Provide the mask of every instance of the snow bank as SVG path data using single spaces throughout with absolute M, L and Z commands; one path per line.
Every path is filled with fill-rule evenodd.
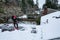
M 60 28 L 60 18 L 57 19 L 52 17 L 56 16 L 54 17 L 59 17 L 60 15 L 60 11 L 58 11 L 53 13 L 52 13 L 42 17 L 41 19 L 41 23 L 43 34 L 43 39 L 50 39 L 60 37 L 60 30 L 59 32 Z M 48 18 L 48 23 L 46 22 L 47 20 Z

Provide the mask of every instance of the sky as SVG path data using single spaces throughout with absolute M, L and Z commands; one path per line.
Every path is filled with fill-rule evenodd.
M 45 2 L 45 0 L 38 0 L 39 4 L 39 8 L 43 8 L 42 7 Z M 36 0 L 34 0 L 35 5 L 36 4 Z
M 45 2 L 45 0 L 38 0 L 39 4 L 39 8 L 43 8 L 42 7 Z M 58 4 L 60 4 L 60 0 L 58 0 Z M 34 0 L 35 5 L 36 4 L 36 0 Z
M 58 4 L 60 4 L 60 0 L 57 1 L 59 1 Z

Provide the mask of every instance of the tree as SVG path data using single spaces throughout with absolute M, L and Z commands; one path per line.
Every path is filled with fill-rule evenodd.
M 29 7 L 33 7 L 34 5 L 34 4 L 33 0 L 22 0 L 22 10 L 26 15 L 26 9 Z M 29 5 L 29 6 L 28 7 L 28 5 Z
M 38 17 L 36 20 L 37 25 L 40 25 L 41 21 L 41 17 Z
M 33 7 L 34 5 L 34 1 L 32 0 L 27 0 L 28 4 Z
M 9 1 L 10 0 L 5 0 L 5 4 L 7 4 Z
M 45 5 L 44 3 L 43 7 L 46 6 L 47 6 L 47 8 L 57 9 L 57 5 L 55 0 L 51 1 L 52 0 L 47 1 L 49 0 L 46 0 Z M 53 1 L 54 1 L 54 2 L 53 3 Z
M 25 0 L 22 0 L 22 10 L 24 13 L 25 14 L 26 14 L 26 10 L 24 9 L 26 9 L 26 5 Z
M 2 6 L 3 6 L 3 4 L 2 0 L 0 0 L 0 13 L 4 13 L 4 10 Z

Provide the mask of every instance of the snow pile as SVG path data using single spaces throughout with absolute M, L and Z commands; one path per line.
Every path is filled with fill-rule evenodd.
M 60 37 L 60 30 L 59 32 L 60 28 L 60 18 L 56 18 L 54 17 L 59 17 L 60 15 L 60 11 L 59 11 L 52 13 L 42 17 L 41 22 L 42 29 L 43 33 L 43 39 L 50 39 Z M 47 20 L 48 18 L 48 22 L 47 24 Z

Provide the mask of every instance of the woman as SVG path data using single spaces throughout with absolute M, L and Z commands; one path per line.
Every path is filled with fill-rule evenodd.
M 18 29 L 17 17 L 14 15 L 12 17 L 13 23 L 15 28 Z M 16 26 L 17 26 L 17 27 L 16 28 Z

